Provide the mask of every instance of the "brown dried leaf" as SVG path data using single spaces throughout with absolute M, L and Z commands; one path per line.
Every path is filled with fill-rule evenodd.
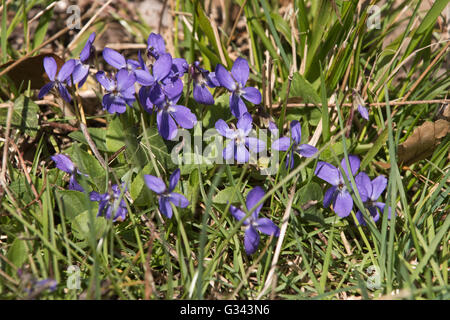
M 44 69 L 43 65 L 43 61 L 44 57 L 49 56 L 53 57 L 57 63 L 58 69 L 58 73 L 65 61 L 58 56 L 52 53 L 44 53 L 39 55 L 27 58 L 22 61 L 5 74 L 14 82 L 14 84 L 18 90 L 20 86 L 22 91 L 26 90 L 28 86 L 28 80 L 32 81 L 31 82 L 31 89 L 39 89 L 45 84 L 50 81 Z M 0 66 L 0 70 L 7 67 L 17 60 L 12 60 L 3 65 Z
M 435 120 L 439 119 L 443 119 L 449 121 L 450 121 L 450 105 L 448 104 L 443 104 L 438 110 L 436 116 L 435 115 Z
M 413 163 L 426 158 L 433 154 L 434 151 L 441 141 L 450 131 L 450 122 L 440 119 L 434 122 L 427 121 L 415 129 L 412 135 L 404 142 L 398 146 L 398 161 L 406 165 L 409 165 Z

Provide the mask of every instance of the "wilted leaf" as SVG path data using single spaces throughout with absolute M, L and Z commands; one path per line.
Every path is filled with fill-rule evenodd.
M 440 119 L 434 122 L 427 121 L 415 129 L 411 136 L 404 142 L 398 146 L 398 161 L 406 165 L 409 165 L 420 160 L 424 159 L 433 154 L 434 151 L 441 141 L 450 131 L 450 122 Z
M 60 68 L 61 68 L 65 61 L 58 56 L 52 53 L 45 53 L 35 56 L 26 58 L 8 72 L 6 74 L 13 82 L 16 88 L 19 89 L 20 86 L 22 91 L 27 89 L 29 79 L 31 83 L 30 89 L 39 89 L 45 84 L 50 81 L 46 73 L 43 65 L 43 61 L 44 57 L 49 56 L 54 58 L 58 67 L 58 73 Z M 16 61 L 17 60 L 12 60 L 0 66 L 0 70 L 4 69 Z

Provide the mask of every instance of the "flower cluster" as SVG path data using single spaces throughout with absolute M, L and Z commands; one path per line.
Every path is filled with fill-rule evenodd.
M 111 219 L 113 216 L 113 221 L 119 220 L 124 220 L 128 211 L 126 205 L 126 204 L 121 196 L 122 193 L 117 185 L 112 185 L 108 193 L 101 194 L 95 191 L 90 192 L 89 196 L 91 201 L 99 201 L 99 207 L 97 217 L 104 215 L 107 219 Z M 68 156 L 61 154 L 56 154 L 51 157 L 58 169 L 70 174 L 69 185 L 69 190 L 85 192 L 84 188 L 77 182 L 76 177 L 77 174 L 87 175 L 80 172 L 72 161 Z
M 339 169 L 327 162 L 319 161 L 314 172 L 316 176 L 332 185 L 325 193 L 323 201 L 324 207 L 329 207 L 331 203 L 338 216 L 342 218 L 346 217 L 350 214 L 353 207 L 353 200 L 351 195 L 351 191 L 347 187 L 343 175 Z M 387 186 L 387 180 L 383 175 L 371 180 L 365 172 L 360 172 L 355 178 L 356 187 L 365 206 L 369 211 L 374 221 L 378 221 L 379 217 L 379 213 L 384 211 L 385 204 L 377 201 Z M 360 158 L 354 155 L 349 155 L 348 160 L 350 167 L 350 172 L 348 169 L 346 159 L 342 158 L 341 166 L 349 182 L 350 180 L 350 175 L 355 176 L 360 166 Z M 360 225 L 367 225 L 362 213 L 358 210 L 356 216 Z M 389 206 L 389 217 L 390 219 L 391 209 Z
M 57 74 L 57 65 L 55 59 L 52 57 L 45 57 L 43 61 L 44 68 L 50 80 L 50 82 L 44 85 L 41 89 L 38 95 L 39 99 L 41 99 L 55 87 L 57 88 L 62 98 L 67 102 L 71 102 L 72 98 L 67 88 L 68 85 L 78 84 L 78 87 L 83 86 L 89 74 L 91 56 L 94 51 L 93 45 L 96 35 L 94 31 L 89 37 L 85 45 L 80 54 L 80 59 L 71 59 L 65 62 Z
M 230 71 L 219 63 L 213 72 L 202 68 L 199 61 L 194 61 L 190 66 L 184 58 L 174 58 L 167 52 L 163 38 L 159 34 L 152 33 L 148 36 L 146 53 L 142 55 L 139 51 L 137 61 L 130 59 L 110 48 L 104 48 L 102 55 L 105 62 L 116 70 L 110 73 L 100 70 L 96 72 L 95 78 L 105 91 L 102 100 L 103 109 L 112 114 L 121 114 L 137 102 L 149 114 L 156 113 L 156 124 L 160 135 L 166 140 L 172 140 L 177 136 L 178 128 L 191 129 L 197 124 L 197 116 L 191 109 L 181 103 L 189 101 L 186 96 L 181 100 L 184 90 L 183 77 L 187 74 L 193 88 L 192 93 L 194 100 L 198 103 L 213 106 L 215 102 L 212 90 L 221 86 L 228 91 L 230 112 L 236 119 L 236 124 L 228 123 L 222 119 L 216 121 L 215 128 L 219 134 L 228 139 L 226 146 L 221 153 L 225 160 L 234 159 L 239 163 L 249 162 L 251 153 L 260 153 L 269 147 L 261 140 L 252 136 L 253 120 L 246 103 L 260 104 L 262 99 L 259 89 L 247 85 L 250 74 L 249 63 L 243 58 L 237 58 Z M 91 33 L 78 59 L 72 59 L 66 62 L 58 72 L 55 60 L 49 56 L 44 59 L 44 68 L 50 80 L 39 92 L 40 99 L 55 86 L 63 99 L 68 102 L 72 100 L 70 87 L 83 86 L 89 74 L 94 48 L 95 33 Z M 332 185 L 325 193 L 323 203 L 326 208 L 331 205 L 340 218 L 349 215 L 353 207 L 352 190 L 348 189 L 343 175 L 349 179 L 357 173 L 361 162 L 358 157 L 351 155 L 348 159 L 350 166 L 349 170 L 344 158 L 341 163 L 342 171 L 327 162 L 319 161 L 315 171 L 316 176 Z M 230 205 L 230 214 L 245 225 L 244 247 L 248 255 L 257 251 L 260 239 L 258 231 L 266 235 L 278 237 L 281 230 L 269 218 L 258 218 L 263 204 L 256 205 L 265 195 L 263 188 L 257 185 L 248 194 L 246 201 L 246 210 Z M 145 185 L 156 194 L 160 212 L 169 219 L 173 216 L 173 207 L 185 208 L 189 206 L 189 201 L 184 195 L 174 191 L 181 177 L 181 169 L 176 169 L 169 177 L 167 186 L 163 179 L 152 175 L 144 175 Z M 268 127 L 275 139 L 271 145 L 271 149 L 286 152 L 286 168 L 294 168 L 294 152 L 304 157 L 315 157 L 319 152 L 314 146 L 301 143 L 301 123 L 296 120 L 290 122 L 290 131 L 288 136 L 279 137 L 279 130 L 273 121 L 269 121 Z M 98 215 L 114 221 L 124 221 L 128 212 L 124 196 L 128 187 L 109 184 L 108 192 L 104 193 L 93 191 L 89 193 L 90 200 L 99 202 Z M 377 201 L 387 184 L 386 178 L 381 176 L 371 180 L 365 172 L 360 172 L 355 178 L 357 189 L 365 206 L 375 222 L 379 219 L 380 211 L 384 210 L 385 204 Z M 61 154 L 51 156 L 57 167 L 70 175 L 69 190 L 86 192 L 77 181 L 77 175 L 82 174 L 68 157 Z M 368 118 L 367 110 L 361 102 L 358 109 L 364 118 Z M 356 217 L 361 225 L 366 224 L 363 214 L 358 210 Z

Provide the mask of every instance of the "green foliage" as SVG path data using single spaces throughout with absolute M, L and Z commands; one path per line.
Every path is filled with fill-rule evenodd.
M 41 119 L 73 124 L 58 108 L 36 105 L 34 91 L 19 96 L 8 86 L 1 87 L 2 103 L 14 96 L 10 137 L 23 152 L 23 164 L 12 147 L 7 151 L 6 175 L 7 183 L 0 205 L 0 298 L 25 298 L 17 268 L 22 268 L 36 279 L 54 277 L 59 283 L 58 291 L 51 296 L 43 294 L 38 298 L 79 299 L 81 294 L 89 299 L 214 299 L 218 297 L 232 299 L 330 299 L 395 297 L 390 294 L 399 290 L 405 299 L 449 299 L 449 186 L 448 135 L 441 140 L 430 157 L 407 167 L 397 163 L 396 149 L 424 120 L 433 121 L 443 103 L 396 105 L 401 100 L 444 100 L 450 87 L 449 72 L 445 67 L 445 52 L 436 59 L 445 45 L 437 21 L 449 1 L 435 1 L 427 12 L 420 12 L 421 1 L 405 1 L 398 6 L 389 0 L 381 9 L 380 29 L 368 27 L 369 8 L 354 1 L 293 1 L 293 12 L 280 7 L 281 2 L 248 0 L 241 14 L 247 28 L 237 28 L 231 38 L 233 21 L 229 20 L 245 1 L 225 1 L 228 10 L 216 30 L 212 19 L 201 1 L 177 1 L 174 22 L 174 51 L 191 63 L 197 60 L 210 71 L 220 62 L 229 70 L 236 56 L 246 57 L 250 64 L 249 86 L 266 89 L 263 106 L 247 105 L 256 127 L 266 128 L 268 113 L 279 127 L 281 136 L 288 134 L 287 123 L 295 119 L 301 122 L 302 143 L 313 143 L 320 153 L 314 158 L 295 157 L 294 169 L 285 169 L 285 152 L 281 152 L 274 175 L 262 175 L 259 169 L 266 164 L 215 164 L 198 155 L 199 163 L 174 163 L 171 156 L 193 161 L 193 150 L 183 152 L 185 140 L 165 141 L 158 133 L 155 114 L 149 115 L 137 103 L 122 114 L 105 116 L 106 125 L 88 126 L 89 135 L 108 167 L 103 167 L 82 131 L 66 133 L 39 125 Z M 318 160 L 337 165 L 350 154 L 357 154 L 361 159 L 361 167 L 371 179 L 384 174 L 388 179 L 387 189 L 377 201 L 387 203 L 376 224 L 368 218 L 368 226 L 357 225 L 356 213 L 359 209 L 369 218 L 352 176 L 344 187 L 352 191 L 354 206 L 349 217 L 339 218 L 331 207 L 323 207 L 325 192 L 330 186 L 313 174 Z M 8 2 L 2 0 L 1 62 L 21 57 L 44 42 L 55 17 L 52 10 L 45 12 L 30 35 L 30 48 L 17 49 L 9 41 L 16 29 L 28 34 L 30 26 L 24 18 L 37 3 L 43 5 L 45 1 Z M 243 246 L 245 226 L 230 214 L 229 205 L 240 206 L 244 211 L 248 191 L 259 185 L 266 191 L 260 216 L 271 219 L 280 227 L 285 226 L 282 238 L 263 236 L 256 253 L 248 257 Z M 229 110 L 229 95 L 221 88 L 211 89 L 216 104 L 204 107 L 187 96 L 187 85 L 178 103 L 185 105 L 197 116 L 198 125 L 189 131 L 192 142 L 220 119 L 236 124 Z M 174 191 L 186 196 L 190 203 L 187 208 L 173 207 L 173 219 L 167 219 L 159 210 L 158 196 L 144 185 L 144 174 L 160 177 L 166 184 L 175 168 L 181 168 L 181 178 Z M 97 216 L 98 202 L 89 201 L 89 191 L 107 192 L 112 184 L 126 183 L 127 191 L 122 195 L 129 211 L 125 220 L 113 222 Z M 54 167 L 49 157 L 57 151 L 68 155 L 80 171 L 75 176 L 86 192 L 67 190 L 69 175 Z M 151 28 L 141 21 L 128 21 L 113 11 L 111 17 L 133 35 L 137 44 L 145 42 Z M 70 264 L 79 266 L 84 276 L 81 290 L 65 292 L 63 288 Z M 363 120 L 355 106 L 353 89 L 360 95 L 369 111 L 369 120 Z M 369 285 L 369 267 L 376 267 L 381 283 L 376 289 Z M 80 37 L 69 55 L 76 58 L 88 36 L 88 31 Z M 6 133 L 8 107 L 0 107 L 0 131 Z M 109 21 L 94 22 L 92 29 L 100 34 L 108 29 Z M 273 62 L 269 79 L 262 72 L 269 63 L 268 56 Z M 278 240 L 281 246 L 280 255 L 274 260 Z M 216 136 L 209 141 L 202 141 L 203 152 Z M 2 138 L 0 145 L 3 154 L 6 141 Z M 274 278 L 269 271 L 275 262 Z M 293 78 L 287 93 L 290 72 Z M 378 108 L 372 103 L 385 103 Z M 388 206 L 393 214 L 388 218 Z
M 38 122 L 39 106 L 35 103 L 28 97 L 21 95 L 14 103 L 11 124 L 12 128 L 19 130 L 20 133 L 35 137 L 38 129 Z M 0 111 L 0 124 L 6 127 L 8 109 L 3 107 Z
M 7 269 L 8 274 L 13 275 L 14 275 L 17 269 L 22 267 L 22 264 L 26 261 L 27 257 L 27 247 L 24 239 L 16 238 L 13 242 L 8 251 L 7 257 L 10 262 L 16 267 L 16 269 L 14 269 L 10 266 L 8 265 L 6 269 Z

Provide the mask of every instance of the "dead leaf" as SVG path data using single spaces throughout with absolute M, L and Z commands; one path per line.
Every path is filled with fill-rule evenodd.
M 441 105 L 437 112 L 437 113 L 434 119 L 436 120 L 439 119 L 443 119 L 449 121 L 450 121 L 450 105 L 448 104 L 445 104 Z
M 26 90 L 28 86 L 28 80 L 32 81 L 31 82 L 31 89 L 39 89 L 43 86 L 50 81 L 44 69 L 43 62 L 44 57 L 49 56 L 54 58 L 57 64 L 58 68 L 58 73 L 60 68 L 61 68 L 65 61 L 58 56 L 52 53 L 44 53 L 36 56 L 26 58 L 18 64 L 8 72 L 6 74 L 14 83 L 17 89 L 21 88 L 21 92 L 22 91 Z M 17 60 L 12 60 L 0 66 L 0 70 L 7 67 Z
M 398 146 L 398 162 L 406 165 L 410 165 L 418 161 L 426 158 L 433 154 L 434 151 L 441 141 L 450 131 L 450 122 L 440 119 L 434 122 L 428 121 L 417 127 L 409 138 L 404 142 Z
M 378 166 L 380 168 L 384 170 L 386 170 L 390 169 L 391 165 L 388 163 L 381 161 L 374 161 L 374 164 Z

